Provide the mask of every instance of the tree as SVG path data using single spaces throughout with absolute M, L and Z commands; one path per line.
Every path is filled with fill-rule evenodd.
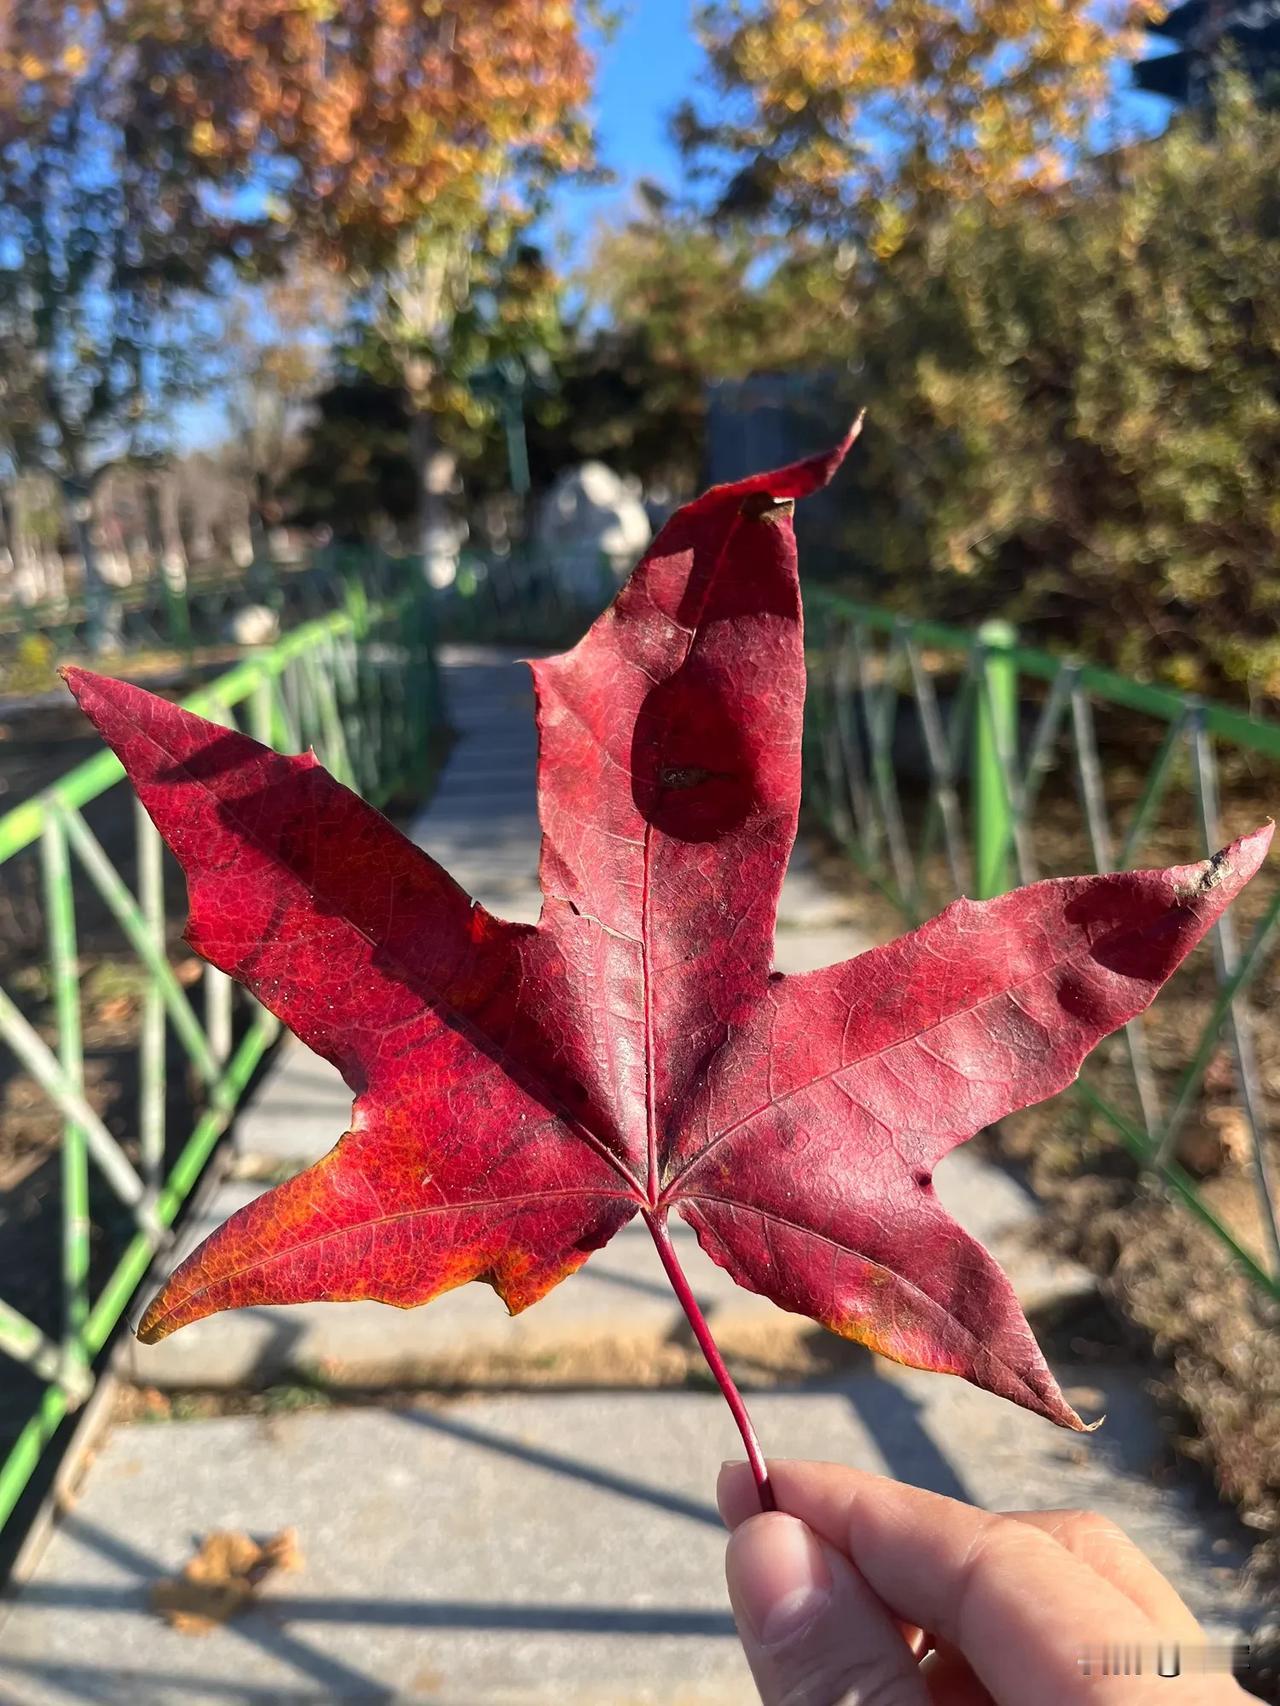
M 289 499 L 300 519 L 328 521 L 343 536 L 402 534 L 410 520 L 418 524 L 420 545 L 431 548 L 421 500 L 424 476 L 437 497 L 445 498 L 461 471 L 472 494 L 509 498 L 515 479 L 513 457 L 527 455 L 523 430 L 556 405 L 556 367 L 574 363 L 573 329 L 565 318 L 560 281 L 545 264 L 540 249 L 515 235 L 504 253 L 456 256 L 425 232 L 404 237 L 405 263 L 369 279 L 337 348 L 336 379 L 318 398 L 301 463 L 289 482 Z M 419 500 L 406 505 L 406 478 L 398 462 L 408 463 Z
M 92 588 L 92 538 L 85 497 L 97 470 L 116 454 L 141 452 L 166 416 L 163 404 L 193 378 L 195 312 L 183 313 L 184 295 L 221 283 L 228 264 L 243 276 L 268 278 L 304 250 L 340 261 L 374 297 L 409 273 L 421 314 L 398 348 L 410 401 L 424 415 L 441 363 L 439 345 L 472 293 L 474 253 L 505 254 L 549 179 L 587 164 L 590 138 L 582 114 L 591 71 L 572 6 L 560 0 L 475 0 L 462 9 L 420 0 L 122 0 L 108 9 L 80 0 L 49 9 L 0 2 L 0 245 L 0 342 L 13 337 L 41 352 L 38 460 L 56 471 L 76 503 Z M 423 477 L 433 464 L 426 425 L 415 434 Z
M 342 372 L 318 396 L 305 433 L 301 456 L 288 475 L 283 495 L 294 517 L 304 525 L 328 524 L 338 539 L 359 541 L 389 537 L 414 520 L 417 514 L 416 492 L 408 455 L 409 420 L 402 389 L 396 384 L 382 384 L 356 369 Z
M 702 461 L 705 387 L 695 369 L 671 359 L 671 351 L 657 351 L 644 326 L 628 321 L 617 325 L 591 328 L 579 323 L 573 327 L 570 346 L 556 367 L 555 388 L 532 409 L 527 433 L 533 485 L 547 487 L 561 470 L 592 460 L 602 460 L 619 473 L 636 476 L 647 490 L 684 498 L 691 493 Z
M 402 387 L 409 420 L 409 452 L 418 491 L 419 545 L 425 560 L 454 548 L 444 506 L 456 480 L 460 458 L 478 455 L 495 415 L 494 401 L 481 396 L 474 380 L 481 371 L 503 365 L 520 367 L 537 352 L 542 359 L 558 351 L 562 328 L 558 280 L 545 263 L 541 251 L 522 237 L 532 208 L 513 215 L 494 210 L 469 231 L 444 231 L 429 221 L 401 235 L 394 260 L 370 278 L 363 302 L 363 334 L 351 350 L 353 361 L 373 377 Z
M 169 405 L 193 380 L 202 354 L 188 299 L 235 238 L 238 220 L 213 213 L 204 195 L 205 176 L 186 148 L 180 127 L 164 123 L 135 40 L 136 7 L 100 8 L 81 2 L 48 9 L 9 1 L 0 11 L 0 347 L 22 357 L 5 365 L 19 396 L 8 417 L 9 451 L 15 470 L 44 470 L 58 481 L 69 506 L 83 560 L 95 644 L 107 648 L 119 643 L 115 607 L 96 569 L 92 494 L 105 469 L 119 459 L 156 453 Z
M 528 290 L 521 234 L 553 178 L 588 166 L 592 148 L 584 111 L 592 68 L 569 0 L 471 0 L 462 8 L 432 0 L 357 0 L 182 0 L 149 23 L 147 59 L 186 121 L 191 144 L 224 182 L 257 186 L 264 213 L 301 242 L 342 258 L 365 292 L 361 346 L 374 370 L 390 362 L 403 386 L 412 417 L 411 446 L 420 487 L 424 534 L 431 532 L 452 473 L 450 447 L 438 441 L 435 424 L 440 412 L 465 413 L 456 389 L 480 321 L 509 339 L 521 328 L 515 301 L 525 295 L 536 335 L 542 310 Z
M 701 13 L 700 26 L 716 101 L 709 115 L 690 103 L 678 114 L 677 133 L 695 165 L 720 184 L 720 208 L 784 231 L 802 229 L 833 240 L 850 235 L 884 255 L 894 252 L 919 214 L 977 195 L 999 202 L 1057 184 L 1108 93 L 1110 68 L 1135 50 L 1139 34 L 1122 26 L 1121 1 L 1030 0 L 801 0 L 714 0 Z M 1154 16 L 1155 0 L 1125 0 L 1125 16 Z
M 467 232 L 484 223 L 497 197 L 518 208 L 522 192 L 590 160 L 590 136 L 581 110 L 589 91 L 590 61 L 581 41 L 574 6 L 566 0 L 470 0 L 462 7 L 435 0 L 295 0 L 135 0 L 139 48 L 158 100 L 190 139 L 190 146 L 221 181 L 255 184 L 264 213 L 355 264 L 378 267 L 394 256 L 401 236 L 428 215 L 436 228 Z
M 259 564 L 266 552 L 266 530 L 282 518 L 282 490 L 309 408 L 324 383 L 331 362 L 333 343 L 347 305 L 343 278 L 335 269 L 317 264 L 302 254 L 281 275 L 252 290 L 236 289 L 222 305 L 222 322 L 217 340 L 221 370 L 217 381 L 225 401 L 229 430 L 227 449 L 244 488 L 254 562 Z

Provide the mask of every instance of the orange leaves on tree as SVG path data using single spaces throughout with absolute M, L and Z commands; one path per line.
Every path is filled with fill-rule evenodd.
M 980 193 L 997 200 L 1056 184 L 1108 91 L 1110 69 L 1135 48 L 1134 24 L 1161 9 L 1155 0 L 1098 5 L 1092 0 L 975 0 L 961 7 L 948 0 L 759 0 L 753 5 L 712 3 L 702 14 L 702 30 L 719 99 L 706 117 L 687 109 L 680 122 L 686 145 L 726 150 L 736 163 L 727 204 L 746 215 L 770 209 L 792 223 L 819 225 L 830 235 L 850 226 L 884 254 L 899 244 L 911 211 Z
M 190 72 L 173 85 L 174 99 L 202 129 L 202 151 L 231 173 L 250 175 L 287 167 L 299 172 L 291 198 L 298 225 L 354 252 L 382 247 L 388 234 L 426 213 L 456 223 L 483 200 L 498 177 L 577 169 L 590 159 L 582 115 L 592 70 L 571 7 L 530 0 L 470 0 L 463 6 L 428 5 L 392 0 L 183 0 L 185 40 L 197 44 Z
M 429 213 L 435 221 L 466 226 L 487 203 L 498 180 L 523 185 L 589 164 L 591 147 L 584 111 L 592 67 L 573 7 L 530 0 L 470 0 L 458 6 L 398 0 L 126 0 L 110 10 L 79 2 L 48 8 L 0 0 L 0 131 L 67 102 L 108 65 L 113 118 L 127 125 L 134 153 L 171 162 L 175 189 L 193 220 L 202 181 L 283 194 L 297 234 L 324 241 L 355 261 L 379 261 L 391 234 Z

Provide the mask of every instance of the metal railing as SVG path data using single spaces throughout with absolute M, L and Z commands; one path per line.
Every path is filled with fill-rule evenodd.
M 525 543 L 504 554 L 464 550 L 448 582 L 434 587 L 434 619 L 440 639 L 462 642 L 570 647 L 615 596 L 622 579 L 604 554 L 595 550 L 553 553 Z
M 1009 625 L 993 621 L 972 632 L 902 617 L 813 588 L 805 597 L 810 684 L 806 733 L 806 800 L 841 847 L 911 923 L 919 921 L 959 893 L 982 899 L 1043 876 L 1189 862 L 1264 819 L 1280 796 L 1280 725 L 1021 645 Z M 1212 967 L 1184 968 L 1149 1012 L 1092 1056 L 1075 1088 L 1089 1110 L 1113 1129 L 1141 1164 L 1211 1227 L 1262 1292 L 1280 1301 L 1280 1231 L 1274 1146 L 1280 1061 L 1259 1062 L 1257 1019 L 1270 994 L 1280 889 L 1275 871 L 1264 869 L 1210 934 Z M 1226 1207 L 1184 1164 L 1180 1148 L 1205 1108 L 1211 1074 L 1212 1113 L 1236 1135 L 1236 1161 L 1252 1180 L 1245 1202 Z M 1224 828 L 1220 794 L 1230 805 L 1230 833 Z
M 93 1389 L 93 1365 L 156 1255 L 278 1028 L 278 1022 L 225 975 L 190 958 L 177 936 L 185 908 L 176 866 L 131 793 L 115 756 L 103 751 L 0 819 L 0 863 L 8 880 L 25 864 L 36 924 L 19 952 L 6 951 L 0 1006 L 0 1086 L 22 1085 L 24 1106 L 39 1102 L 60 1127 L 40 1192 L 29 1192 L 28 1217 L 37 1221 L 24 1260 L 13 1187 L 0 1198 L 0 1329 L 0 1527 L 5 1522 L 62 1420 Z M 290 752 L 313 746 L 329 769 L 374 802 L 423 797 L 440 709 L 425 599 L 418 595 L 372 604 L 354 587 L 343 610 L 307 624 L 209 683 L 184 702 L 194 711 Z M 130 991 L 130 1034 L 115 1049 L 128 1057 L 132 1093 L 123 1118 L 110 1118 L 86 1065 L 86 961 L 80 926 L 123 944 L 110 963 L 117 984 Z
M 354 565 L 363 579 L 380 560 L 370 551 L 345 554 L 330 545 L 297 562 L 283 563 L 266 556 L 243 569 L 229 565 L 199 569 L 177 580 L 157 569 L 145 578 L 108 592 L 122 653 L 157 650 L 189 655 L 198 650 L 234 643 L 235 618 L 247 605 L 264 608 L 286 630 L 342 608 L 346 580 Z M 23 656 L 35 641 L 50 658 L 85 650 L 93 623 L 82 586 L 64 598 L 23 605 L 11 600 L 0 606 L 0 684 L 6 685 L 16 665 L 20 684 Z

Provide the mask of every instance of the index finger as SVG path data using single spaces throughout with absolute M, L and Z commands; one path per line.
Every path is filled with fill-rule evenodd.
M 1173 1634 L 1042 1529 L 1010 1517 L 992 1515 L 947 1498 L 838 1465 L 778 1462 L 768 1466 L 779 1508 L 797 1517 L 846 1554 L 890 1611 L 904 1622 L 922 1625 L 943 1642 L 962 1650 L 975 1674 L 999 1703 L 1049 1699 L 1066 1706 L 1116 1699 L 1114 1680 L 1086 1675 L 1079 1661 L 1090 1650 L 1113 1645 L 1150 1648 Z M 1126 1703 L 1240 1700 L 1235 1683 L 1201 1678 L 1126 1680 Z M 723 1471 L 721 1507 L 731 1527 L 752 1498 L 749 1477 L 735 1465 Z

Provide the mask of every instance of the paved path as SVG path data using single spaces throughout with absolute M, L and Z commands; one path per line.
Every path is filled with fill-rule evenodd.
M 133 1706 L 282 1706 L 286 1702 L 420 1702 L 464 1706 L 725 1706 L 752 1698 L 724 1608 L 719 1529 L 710 1502 L 716 1467 L 738 1444 L 722 1401 L 701 1389 L 640 1389 L 680 1361 L 688 1335 L 645 1234 L 631 1227 L 535 1309 L 511 1322 L 489 1289 L 471 1285 L 419 1312 L 346 1304 L 225 1314 L 132 1355 L 137 1381 L 171 1388 L 259 1386 L 302 1378 L 371 1387 L 429 1384 L 438 1392 L 504 1384 L 508 1390 L 336 1406 L 306 1413 L 115 1427 L 93 1462 L 78 1500 L 0 1630 L 0 1706 L 56 1706 L 88 1701 Z M 1241 1537 L 1227 1519 L 1156 1480 L 1164 1439 L 1139 1381 L 1122 1368 L 1060 1370 L 1079 1407 L 1109 1416 L 1100 1434 L 1080 1440 L 961 1383 L 854 1356 L 824 1382 L 756 1393 L 751 1404 L 767 1450 L 847 1460 L 991 1506 L 1083 1502 L 1112 1514 L 1157 1558 L 1200 1612 L 1220 1628 L 1249 1627 L 1254 1611 L 1240 1582 Z M 532 724 L 526 678 L 505 653 L 449 652 L 447 686 L 459 737 L 440 787 L 414 833 L 479 899 L 507 917 L 537 916 Z M 205 1219 L 214 1225 L 272 1177 L 315 1159 L 346 1126 L 350 1096 L 329 1068 L 296 1046 L 284 1050 L 238 1132 L 242 1174 L 225 1185 Z M 180 1568 L 202 1535 L 222 1527 L 267 1534 L 296 1528 L 303 1567 L 270 1583 L 255 1613 L 203 1639 L 170 1631 L 147 1610 L 149 1583 Z M 1007 1174 L 963 1150 L 940 1168 L 937 1187 L 955 1214 L 999 1254 L 1029 1308 L 1088 1283 L 1035 1252 L 1035 1207 Z M 797 1346 L 836 1342 L 731 1285 L 680 1230 L 686 1263 L 722 1343 L 738 1347 L 744 1369 L 779 1366 Z M 802 863 L 787 879 L 778 949 L 783 970 L 845 957 L 862 946 L 839 905 Z
M 678 1392 L 514 1395 L 448 1404 L 117 1428 L 94 1463 L 85 1489 L 0 1636 L 0 1697 L 30 1706 L 109 1701 L 114 1706 L 278 1706 L 287 1702 L 434 1702 L 438 1706 L 745 1706 L 752 1697 L 725 1611 L 721 1535 L 711 1499 L 715 1468 L 730 1442 L 719 1398 Z M 1109 1511 L 1218 1617 L 1232 1610 L 1231 1586 L 1208 1529 L 1149 1483 L 1151 1435 L 1138 1398 L 1121 1379 L 1105 1390 L 1112 1438 L 1083 1443 L 954 1381 L 881 1367 L 836 1389 L 759 1394 L 751 1405 L 766 1446 L 793 1455 L 836 1457 L 999 1507 L 1081 1502 Z M 180 1569 L 197 1538 L 218 1527 L 267 1534 L 296 1527 L 303 1568 L 273 1581 L 255 1614 L 204 1638 L 161 1627 L 146 1609 L 149 1584 Z

